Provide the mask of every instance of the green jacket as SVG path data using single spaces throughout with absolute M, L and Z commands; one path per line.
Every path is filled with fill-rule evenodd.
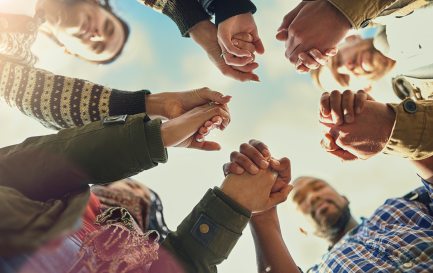
M 167 154 L 160 137 L 160 120 L 151 121 L 143 114 L 133 116 L 123 116 L 106 118 L 103 122 L 94 122 L 82 127 L 62 130 L 58 134 L 31 138 L 20 144 L 0 149 L 0 228 L 0 256 L 16 255 L 36 249 L 48 242 L 59 238 L 75 230 L 88 201 L 89 191 L 89 184 L 103 184 L 126 178 L 167 161 Z M 163 247 L 176 257 L 183 266 L 185 272 L 215 272 L 217 264 L 225 259 L 235 244 L 249 220 L 250 214 L 216 188 L 209 191 L 189 215 L 163 243 Z M 156 273 L 163 265 L 169 273 L 171 265 L 155 263 L 151 271 Z

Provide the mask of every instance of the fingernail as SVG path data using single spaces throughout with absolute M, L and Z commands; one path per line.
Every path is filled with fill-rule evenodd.
M 361 113 L 361 109 L 358 107 L 356 107 L 356 111 L 355 109 L 356 114 L 360 114 Z
M 263 168 L 267 168 L 268 166 L 268 162 L 264 161 L 266 160 L 261 160 L 260 163 L 260 167 Z
M 256 173 L 260 170 L 254 165 L 250 167 L 250 171 L 254 173 Z
M 345 121 L 348 123 L 350 123 L 354 121 L 353 116 L 348 114 L 346 114 L 345 117 Z
M 234 39 L 233 44 L 237 46 L 238 44 L 239 46 L 239 43 L 236 39 L 235 41 Z
M 244 171 L 241 167 L 237 166 L 236 167 L 235 169 L 236 173 L 242 173 Z
M 263 155 L 266 157 L 270 156 L 270 154 L 269 150 L 265 149 L 264 151 L 263 149 Z

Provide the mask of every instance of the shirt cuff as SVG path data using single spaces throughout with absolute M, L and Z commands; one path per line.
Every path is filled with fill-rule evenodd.
M 413 160 L 421 160 L 429 157 L 433 155 L 433 102 L 423 101 L 415 101 L 411 99 L 407 99 L 399 104 L 387 104 L 396 112 L 396 120 L 389 140 L 385 147 L 384 153 L 398 155 L 409 158 Z
M 253 14 L 257 11 L 256 6 L 249 0 L 214 0 L 215 23 L 217 25 L 227 19 L 234 16 L 241 14 L 250 12 Z
M 373 18 L 374 19 L 387 7 L 392 4 L 396 0 L 384 0 L 380 1 L 376 0 L 328 0 L 331 4 L 337 8 L 340 12 L 344 14 L 351 24 L 353 28 L 357 29 L 367 27 Z

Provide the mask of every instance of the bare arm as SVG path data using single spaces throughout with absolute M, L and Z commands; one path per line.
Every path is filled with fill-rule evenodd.
M 254 240 L 258 268 L 258 272 L 289 273 L 299 273 L 298 268 L 292 258 L 286 246 L 282 237 L 278 217 L 276 207 L 262 214 L 253 217 L 250 223 L 251 230 Z

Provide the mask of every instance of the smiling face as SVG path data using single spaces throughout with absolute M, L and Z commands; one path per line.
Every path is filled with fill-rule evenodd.
M 117 56 L 123 48 L 127 35 L 123 23 L 111 13 L 93 1 L 75 1 L 71 3 L 64 3 L 60 1 L 49 0 L 45 10 L 46 12 L 47 24 L 50 30 L 57 40 L 71 53 L 91 62 L 104 62 Z
M 346 40 L 340 47 L 337 55 L 333 57 L 327 65 L 323 67 L 319 73 L 318 80 L 321 83 L 332 81 L 336 82 L 339 87 L 357 89 L 367 89 L 374 82 L 385 76 L 395 65 L 395 61 L 385 56 L 379 51 L 374 48 L 373 41 L 372 39 L 363 39 L 359 36 L 349 36 Z
M 337 192 L 329 184 L 322 180 L 312 177 L 300 177 L 294 181 L 294 188 L 292 192 L 293 196 L 293 200 L 304 215 L 309 216 L 313 221 L 315 223 L 316 229 L 322 233 L 327 233 L 328 230 L 335 228 L 340 219 L 343 215 L 348 206 L 348 200 Z

